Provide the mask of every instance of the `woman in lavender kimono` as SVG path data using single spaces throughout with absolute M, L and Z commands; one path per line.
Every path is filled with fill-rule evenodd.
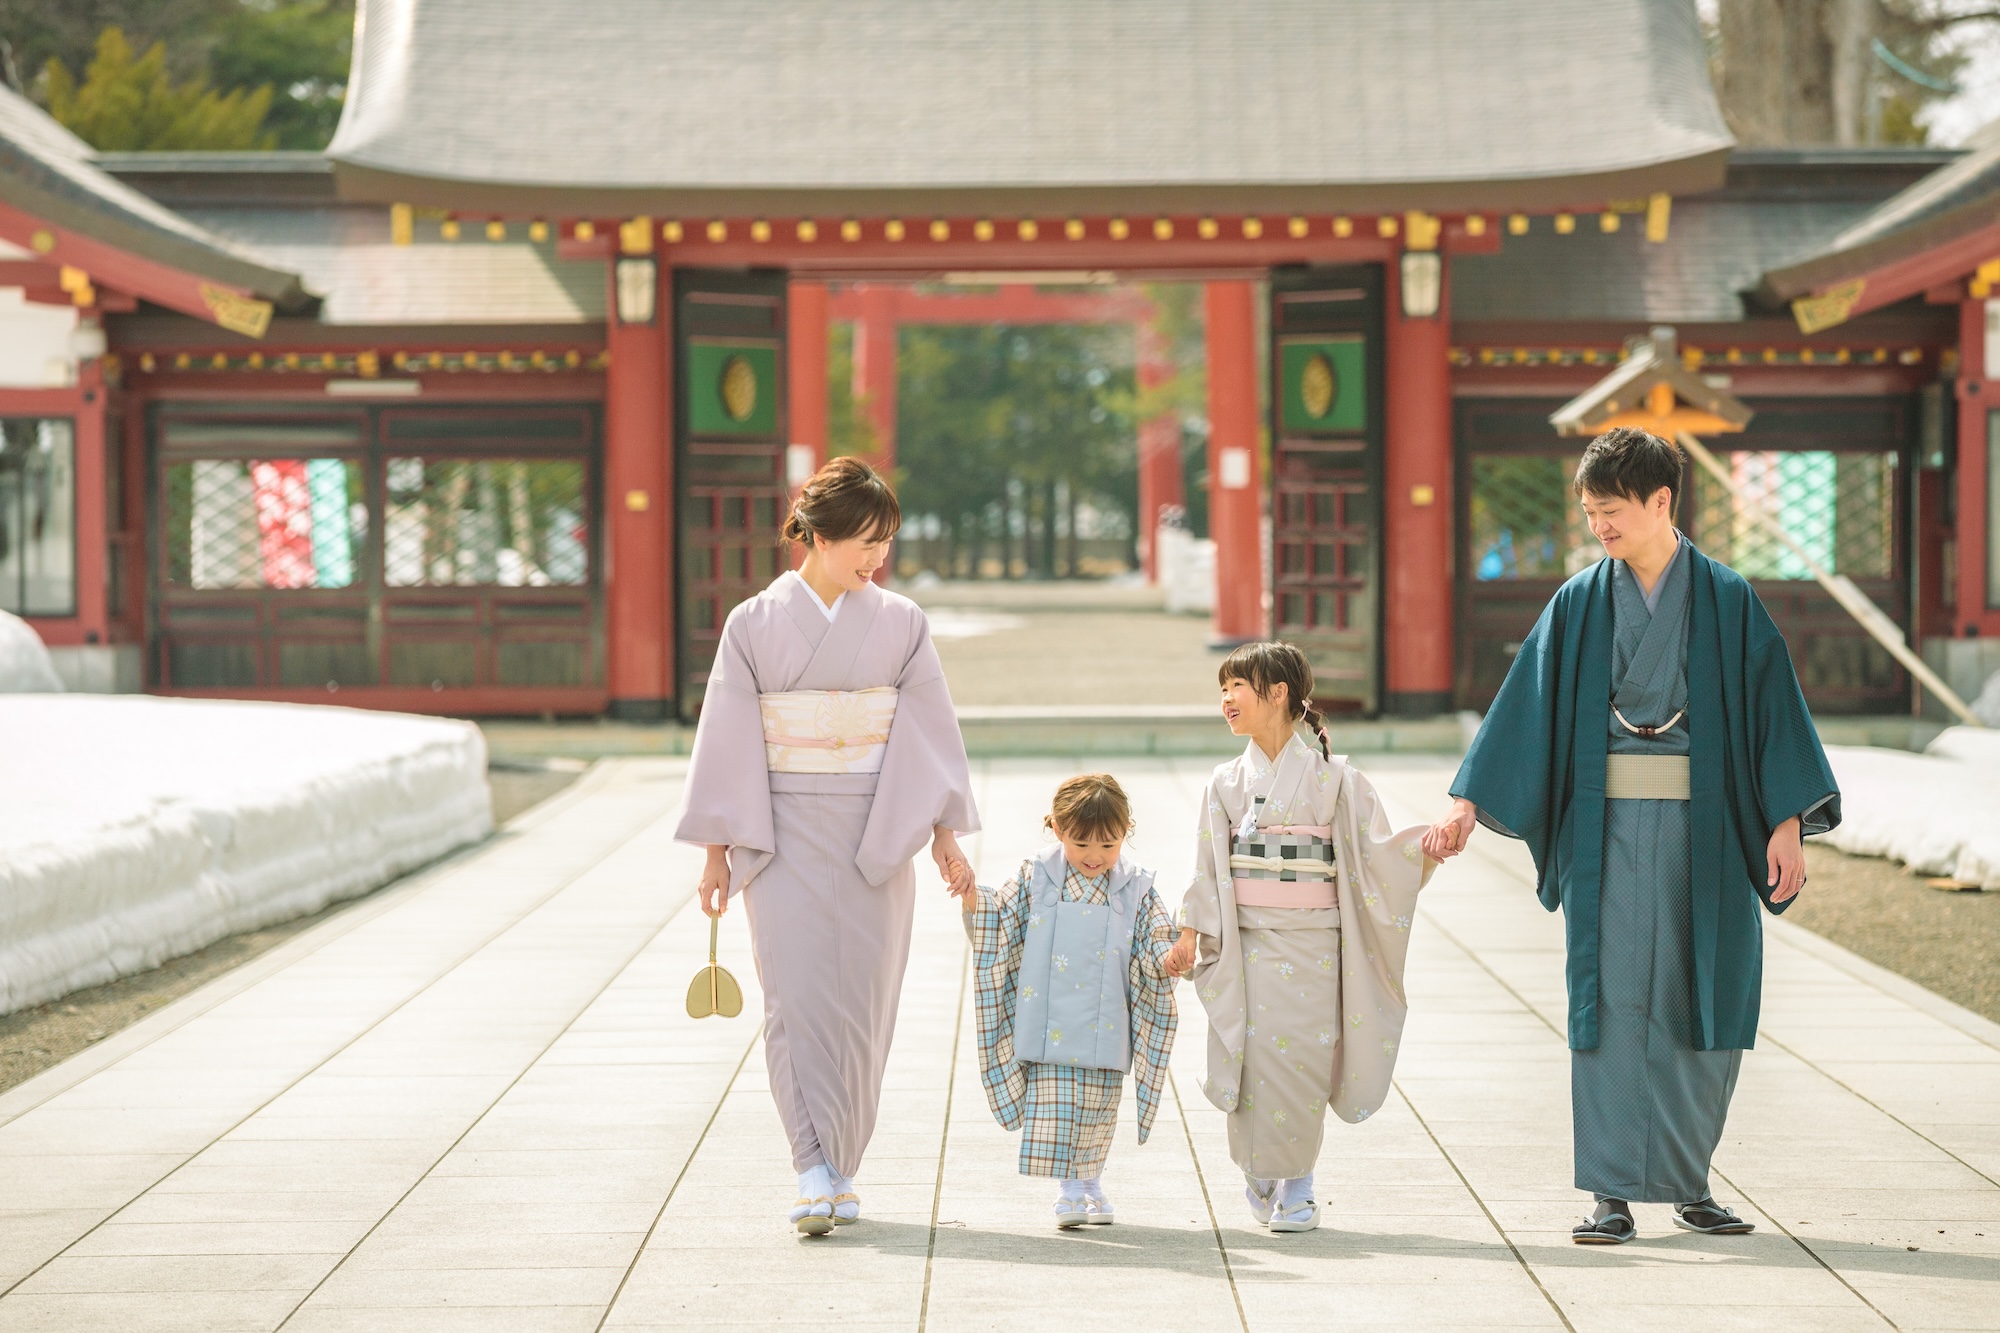
M 756 967 L 765 998 L 764 1037 L 771 1089 L 789 1137 L 801 1192 L 789 1218 L 801 1233 L 821 1235 L 860 1216 L 853 1179 L 873 1131 L 911 938 L 915 888 L 913 858 L 927 840 L 940 873 L 955 893 L 975 886 L 954 834 L 979 829 L 960 731 L 925 616 L 915 604 L 872 583 L 901 517 L 888 483 L 858 459 L 829 462 L 801 490 L 785 527 L 785 537 L 808 548 L 803 565 L 730 612 L 708 682 L 676 838 L 708 850 L 700 889 L 703 911 L 718 915 L 739 894 L 747 904 Z

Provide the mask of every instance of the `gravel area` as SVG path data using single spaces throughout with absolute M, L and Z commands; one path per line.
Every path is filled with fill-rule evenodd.
M 932 615 L 934 637 L 956 705 L 1167 705 L 1212 704 L 1216 701 L 1215 671 L 1223 655 L 1207 647 L 1212 624 L 1206 615 L 1171 615 L 1164 611 L 1161 590 L 1115 582 L 989 582 L 897 584 Z
M 149 971 L 72 993 L 58 1000 L 0 1017 L 0 1091 L 5 1091 L 270 949 L 363 899 L 351 899 L 306 917 L 229 937 Z M 561 791 L 579 776 L 580 770 L 494 768 L 488 774 L 496 828 Z
M 1851 856 L 1810 842 L 1806 846 L 1808 883 L 1786 918 L 1989 1019 L 2000 1021 L 2000 892 L 1948 892 L 1928 887 L 1928 876 L 1915 875 L 1891 860 Z

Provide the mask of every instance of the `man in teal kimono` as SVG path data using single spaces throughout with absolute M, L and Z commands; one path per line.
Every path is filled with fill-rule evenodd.
M 1752 1225 L 1714 1201 L 1707 1181 L 1744 1051 L 1754 1044 L 1761 990 L 1760 905 L 1780 914 L 1805 883 L 1801 836 L 1828 831 L 1840 821 L 1838 793 L 1780 634 L 1745 579 L 1700 553 L 1673 525 L 1684 462 L 1677 446 L 1635 428 L 1614 428 L 1587 446 L 1574 487 L 1607 558 L 1567 580 L 1522 646 L 1451 787 L 1452 810 L 1426 834 L 1424 852 L 1441 861 L 1463 850 L 1476 822 L 1529 844 L 1544 906 L 1565 911 L 1576 1186 L 1596 1197 L 1595 1213 L 1572 1233 L 1577 1243 L 1619 1244 L 1635 1236 L 1630 1202 L 1673 1203 L 1676 1226 L 1713 1234 L 1747 1233 Z

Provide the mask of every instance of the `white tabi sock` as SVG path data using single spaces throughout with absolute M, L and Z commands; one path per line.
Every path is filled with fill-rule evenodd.
M 1084 1197 L 1101 1201 L 1104 1197 L 1101 1182 L 1101 1176 L 1094 1176 L 1086 1179 L 1080 1179 L 1076 1182 L 1080 1187 Z
M 828 1197 L 837 1192 L 832 1187 L 833 1178 L 830 1168 L 822 1164 L 799 1174 L 798 1179 L 800 1196 L 809 1200 L 824 1197 Z
M 1090 1191 L 1090 1187 L 1095 1184 L 1095 1180 L 1073 1179 L 1066 1178 L 1059 1181 L 1059 1194 L 1061 1198 L 1074 1201 L 1084 1198 Z
M 1311 1205 L 1314 1201 L 1314 1179 L 1312 1174 L 1287 1180 L 1283 1183 L 1279 1198 L 1280 1210 L 1288 1214 Z

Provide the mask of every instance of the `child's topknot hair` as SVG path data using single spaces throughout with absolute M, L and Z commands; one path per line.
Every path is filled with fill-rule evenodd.
M 1218 683 L 1226 687 L 1231 678 L 1239 678 L 1247 682 L 1260 698 L 1268 699 L 1274 686 L 1285 684 L 1290 717 L 1295 721 L 1303 720 L 1317 736 L 1324 757 L 1330 758 L 1330 740 L 1323 724 L 1323 715 L 1313 702 L 1314 677 L 1306 654 L 1293 644 L 1274 641 L 1245 643 L 1229 653 L 1218 670 Z
M 1044 826 L 1051 831 L 1083 841 L 1122 838 L 1134 827 L 1129 801 L 1121 786 L 1111 775 L 1099 773 L 1072 777 L 1061 784 L 1055 794 L 1050 814 L 1044 819 Z

